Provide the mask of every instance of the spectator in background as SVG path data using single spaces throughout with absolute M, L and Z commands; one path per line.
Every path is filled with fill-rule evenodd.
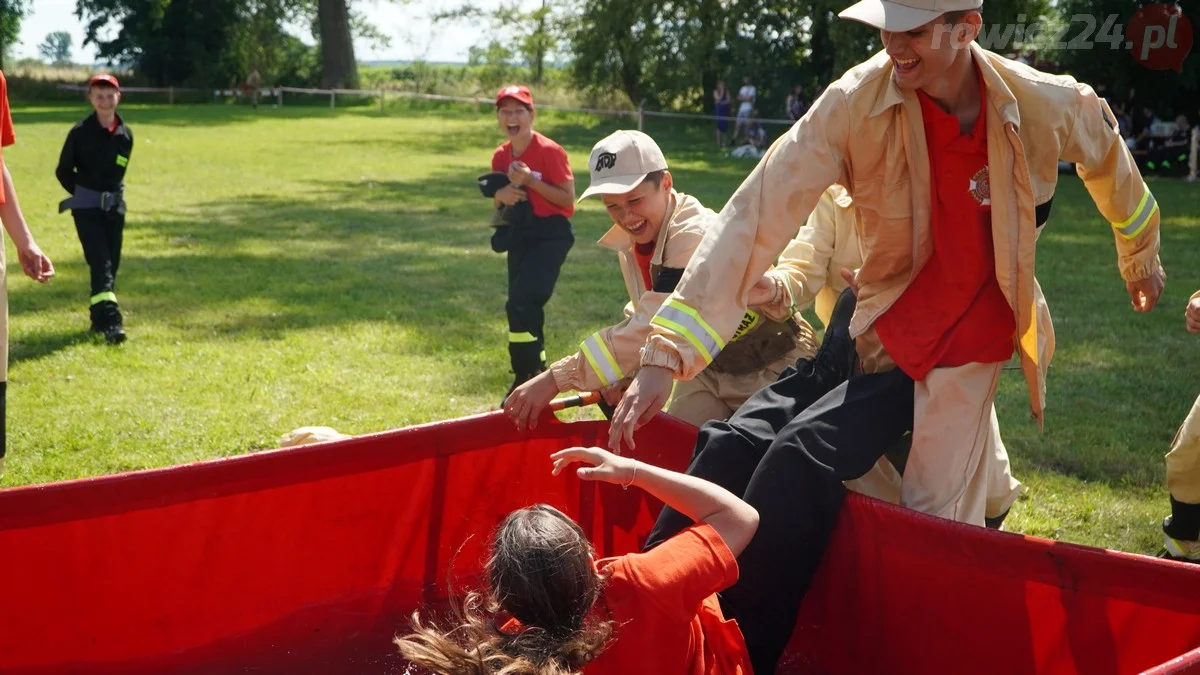
M 793 86 L 792 91 L 788 96 L 786 106 L 788 118 L 793 122 L 797 121 L 804 115 L 808 108 L 808 102 L 804 99 L 802 86 L 798 84 Z
M 1143 105 L 1135 108 L 1132 119 L 1132 129 L 1135 140 L 1135 156 L 1137 151 L 1148 152 L 1151 148 L 1153 127 L 1161 122 L 1150 105 Z
M 741 132 L 747 121 L 753 112 L 757 98 L 757 89 L 752 83 L 752 79 L 749 75 L 743 76 L 743 85 L 740 89 L 737 97 L 739 105 L 734 131 L 735 137 Z
M 767 134 L 764 127 L 760 124 L 758 110 L 753 110 L 747 124 L 746 135 L 746 142 L 758 150 L 761 157 L 767 146 Z
M 246 88 L 252 104 L 253 109 L 257 109 L 258 98 L 260 89 L 263 83 L 262 78 L 256 68 L 252 69 L 246 80 Z
M 758 121 L 758 113 L 753 109 L 746 119 L 742 144 L 729 153 L 731 157 L 744 158 L 762 158 L 768 144 L 766 131 Z
M 730 93 L 723 80 L 718 79 L 712 93 L 714 104 L 714 113 L 717 118 L 717 140 L 718 148 L 724 148 L 726 144 L 726 134 L 729 130 L 729 122 L 732 111 L 731 107 L 732 103 Z
M 1150 171 L 1165 174 L 1180 174 L 1187 166 L 1192 132 L 1190 123 L 1185 115 L 1178 115 L 1173 123 L 1171 135 L 1157 140 L 1155 148 L 1151 151 L 1145 167 Z

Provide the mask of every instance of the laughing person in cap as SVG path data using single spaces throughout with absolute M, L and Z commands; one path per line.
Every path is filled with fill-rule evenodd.
M 509 183 L 495 193 L 495 206 L 511 206 L 527 200 L 532 207 L 532 219 L 511 227 L 507 247 L 508 297 L 506 308 L 509 330 L 509 352 L 514 379 L 507 394 L 545 369 L 544 307 L 551 297 L 562 266 L 575 241 L 569 217 L 574 213 L 575 196 L 574 179 L 567 154 L 561 146 L 533 129 L 535 111 L 531 91 L 525 86 L 506 86 L 496 96 L 496 118 L 508 140 L 495 150 L 491 161 L 492 171 L 506 173 Z
M 861 363 L 856 373 L 761 444 L 733 433 L 706 437 L 688 472 L 721 484 L 753 505 L 762 516 L 758 533 L 740 557 L 741 579 L 721 597 L 735 607 L 757 675 L 770 674 L 790 638 L 800 603 L 813 580 L 844 498 L 843 482 L 867 471 L 892 443 L 911 430 L 922 461 L 939 464 L 942 481 L 923 485 L 919 510 L 955 519 L 965 505 L 966 483 L 980 463 L 1001 365 L 1018 351 L 1034 418 L 1041 424 L 1046 401 L 1044 346 L 1051 334 L 1048 313 L 1039 314 L 1034 272 L 1036 238 L 1049 215 L 1061 160 L 1072 162 L 1114 237 L 1119 271 L 1135 313 L 1150 312 L 1163 292 L 1158 206 L 1119 133 L 1114 115 L 1092 88 L 1066 76 L 1050 75 L 987 51 L 974 42 L 983 24 L 978 0 L 862 0 L 841 15 L 879 28 L 883 50 L 830 85 L 806 116 L 775 142 L 715 220 L 678 286 L 652 320 L 638 372 L 612 418 L 609 448 L 632 447 L 633 431 L 664 405 L 675 379 L 689 380 L 711 363 L 738 329 L 750 290 L 797 232 L 830 184 L 844 184 L 855 202 L 863 265 L 846 276 L 859 298 L 850 328 Z M 681 515 L 664 509 L 651 541 L 662 541 L 689 524 Z M 766 594 L 763 580 L 777 584 Z
M 649 332 L 649 321 L 671 292 L 703 238 L 706 226 L 715 214 L 693 197 L 676 191 L 664 155 L 652 138 L 642 132 L 621 130 L 596 143 L 589 159 L 590 185 L 580 198 L 600 197 L 615 225 L 598 242 L 616 252 L 630 300 L 624 321 L 594 333 L 581 344 L 578 352 L 553 364 L 550 369 L 517 388 L 503 406 L 519 428 L 532 427 L 557 392 L 602 390 L 610 403 L 615 403 L 637 367 L 640 350 Z M 690 381 L 680 383 L 667 412 L 698 427 L 708 420 L 727 418 L 751 394 L 770 383 L 797 358 L 812 356 L 816 349 L 811 327 L 798 315 L 793 318 L 786 283 L 777 273 L 768 272 L 752 290 L 750 305 L 755 308 L 745 314 L 743 335 L 708 369 Z
M 103 335 L 109 344 L 120 344 L 126 340 L 122 316 L 115 292 L 116 279 L 121 257 L 126 208 L 123 196 L 125 175 L 133 146 L 133 133 L 116 112 L 120 97 L 119 83 L 113 75 L 99 74 L 90 79 L 86 96 L 94 112 L 72 128 L 66 138 L 56 170 L 57 180 L 72 196 L 60 204 L 59 212 L 70 209 L 90 272 L 90 294 L 89 307 L 92 331 Z

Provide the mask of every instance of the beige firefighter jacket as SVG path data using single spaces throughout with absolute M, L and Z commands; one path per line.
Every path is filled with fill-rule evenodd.
M 874 320 L 892 305 L 931 256 L 930 166 L 917 93 L 900 89 L 893 81 L 891 60 L 881 52 L 834 82 L 801 120 L 777 140 L 720 213 L 675 290 L 652 321 L 653 331 L 642 356 L 642 364 L 671 368 L 681 378 L 691 378 L 715 358 L 737 327 L 748 290 L 795 235 L 829 185 L 845 185 L 856 205 L 856 225 L 864 260 L 859 272 L 860 294 L 851 329 L 867 372 L 877 372 L 895 367 L 872 330 Z M 996 274 L 1016 318 L 1016 341 L 1034 415 L 1041 420 L 1045 396 L 1045 342 L 1050 338 L 1039 325 L 1034 275 L 1035 241 L 1054 194 L 1060 159 L 1073 162 L 1100 212 L 1114 230 L 1120 275 L 1127 281 L 1148 278 L 1159 266 L 1159 209 L 1119 134 L 1110 108 L 1091 88 L 1068 77 L 1043 73 L 973 45 L 969 46 L 984 80 L 988 108 L 986 119 Z
M 647 289 L 636 261 L 633 239 L 619 226 L 614 225 L 598 242 L 615 251 L 630 300 L 625 309 L 626 320 L 596 332 L 581 343 L 579 351 L 552 364 L 550 370 L 560 391 L 578 390 L 583 391 L 597 390 L 637 373 L 641 350 L 650 332 L 650 321 L 670 294 Z M 666 270 L 680 271 L 686 268 L 716 214 L 693 197 L 672 190 L 673 206 L 668 210 L 667 221 L 660 230 L 650 267 L 652 283 Z M 783 320 L 792 315 L 793 309 L 787 294 L 782 294 L 774 305 L 754 309 L 774 320 Z M 799 342 L 811 353 L 816 348 L 811 326 L 796 315 L 800 328 Z M 772 276 L 782 276 L 781 272 L 771 271 Z M 788 280 L 780 279 L 786 287 Z

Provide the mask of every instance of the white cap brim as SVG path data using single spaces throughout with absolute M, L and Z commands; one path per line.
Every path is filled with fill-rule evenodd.
M 632 190 L 642 183 L 649 174 L 622 176 L 609 176 L 600 181 L 593 181 L 578 199 L 580 201 L 591 196 L 609 194 L 623 194 Z
M 838 17 L 860 22 L 882 30 L 893 32 L 907 32 L 936 19 L 944 13 L 940 11 L 920 9 L 885 0 L 861 0 L 855 4 L 839 13 Z

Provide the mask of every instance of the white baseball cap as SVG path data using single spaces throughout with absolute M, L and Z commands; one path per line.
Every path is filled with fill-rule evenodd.
M 840 18 L 861 22 L 881 30 L 892 32 L 903 32 L 912 30 L 929 22 L 948 12 L 975 10 L 981 8 L 982 0 L 861 0 L 838 14 Z
M 667 169 L 667 163 L 661 150 L 651 137 L 642 132 L 633 130 L 620 130 L 601 140 L 594 146 L 588 161 L 590 173 L 590 184 L 579 199 L 600 194 L 623 194 L 637 187 L 650 173 Z

